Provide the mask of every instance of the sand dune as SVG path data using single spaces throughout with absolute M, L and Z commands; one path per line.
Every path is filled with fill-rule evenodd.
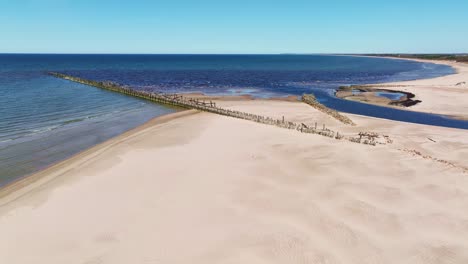
M 274 101 L 220 101 L 225 107 L 307 122 L 318 120 L 349 135 L 363 129 L 385 132 L 395 143 L 375 147 L 327 138 L 207 113 L 192 114 L 165 120 L 157 119 L 139 129 L 123 135 L 44 172 L 23 192 L 10 192 L 0 200 L 0 263 L 94 264 L 103 263 L 422 263 L 468 263 L 468 174 L 463 170 L 468 159 L 468 138 L 465 130 L 461 130 L 404 123 L 350 115 L 357 127 L 346 126 L 302 103 Z M 403 149 L 414 149 L 424 154 L 447 160 L 457 166 L 452 166 L 411 154 Z

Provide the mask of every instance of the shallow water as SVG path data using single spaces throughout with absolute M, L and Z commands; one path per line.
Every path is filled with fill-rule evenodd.
M 468 122 L 449 119 L 440 116 L 403 111 L 342 100 L 334 97 L 334 91 L 339 85 L 361 84 L 434 77 L 454 73 L 453 69 L 448 66 L 387 59 L 338 56 L 304 55 L 14 55 L 0 55 L 0 185 L 47 166 L 139 125 L 156 116 L 177 110 L 118 94 L 47 76 L 45 71 L 58 71 L 96 80 L 109 80 L 132 86 L 136 89 L 169 92 L 203 92 L 209 94 L 250 94 L 257 97 L 300 95 L 313 92 L 319 100 L 326 105 L 341 111 L 410 122 L 462 128 L 468 128 Z
M 451 119 L 444 116 L 402 110 L 377 106 L 336 98 L 333 93 L 340 86 L 344 85 L 378 83 L 436 77 L 455 73 L 454 69 L 449 66 L 411 61 L 380 58 L 337 56 L 307 55 L 151 55 L 153 56 L 126 57 L 126 62 L 112 68 L 87 70 L 70 70 L 61 72 L 95 80 L 109 80 L 131 86 L 136 89 L 151 91 L 176 92 L 200 92 L 217 95 L 232 94 L 249 94 L 256 97 L 265 97 L 295 95 L 299 96 L 305 93 L 313 93 L 319 101 L 331 108 L 344 112 L 401 121 L 439 126 L 468 129 L 468 121 Z
M 378 96 L 387 98 L 391 100 L 398 100 L 402 97 L 406 95 L 405 94 L 396 92 L 376 92 L 377 97 Z
M 103 90 L 97 89 L 47 76 L 41 71 L 29 71 L 29 67 L 23 70 L 8 68 L 3 65 L 0 71 L 0 187 L 20 177 L 37 171 L 95 145 L 140 125 L 154 117 L 176 111 L 176 109 L 151 103 L 138 99 Z

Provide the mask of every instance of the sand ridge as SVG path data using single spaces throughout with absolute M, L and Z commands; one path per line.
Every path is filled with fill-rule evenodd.
M 357 125 L 347 126 L 303 103 L 268 100 L 218 101 L 220 105 L 234 109 L 277 117 L 283 116 L 295 122 L 316 120 L 350 134 L 365 129 L 389 134 L 395 143 L 375 147 L 327 138 L 207 113 L 186 115 L 164 122 L 153 121 L 146 127 L 123 136 L 111 146 L 97 148 L 63 164 L 59 169 L 53 167 L 45 174 L 54 176 L 45 182 L 29 184 L 29 190 L 15 199 L 2 198 L 0 210 L 0 263 L 22 264 L 31 263 L 325 263 L 466 263 L 468 259 L 468 211 L 468 178 L 459 169 L 404 153 L 398 149 L 407 148 L 463 165 L 468 159 L 468 138 L 465 130 L 419 125 L 353 115 L 348 115 Z

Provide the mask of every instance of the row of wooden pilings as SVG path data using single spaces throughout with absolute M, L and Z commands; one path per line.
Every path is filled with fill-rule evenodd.
M 317 101 L 314 95 L 310 94 L 305 94 L 301 97 L 303 102 L 308 104 L 318 110 L 328 115 L 345 124 L 355 126 L 355 124 L 351 119 L 346 116 L 341 114 L 337 111 L 329 108 L 322 104 Z
M 207 102 L 203 100 L 185 97 L 179 94 L 174 94 L 158 93 L 134 90 L 129 87 L 120 85 L 112 82 L 101 82 L 84 79 L 60 73 L 50 72 L 48 74 L 55 77 L 87 85 L 128 95 L 160 103 L 184 108 L 193 109 L 241 119 L 248 120 L 263 124 L 272 125 L 279 127 L 298 131 L 304 133 L 316 134 L 337 139 L 345 139 L 354 142 L 375 145 L 374 140 L 361 140 L 361 138 L 353 138 L 345 137 L 341 134 L 325 127 L 325 125 L 318 127 L 318 124 L 310 125 L 288 121 L 283 118 L 279 119 L 228 109 L 216 106 L 216 103 L 211 101 Z

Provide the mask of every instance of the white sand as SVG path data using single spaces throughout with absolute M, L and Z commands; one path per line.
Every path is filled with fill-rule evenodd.
M 435 263 L 468 263 L 468 174 L 462 171 L 468 160 L 468 138 L 466 130 L 461 130 L 395 122 L 351 115 L 358 127 L 347 127 L 302 103 L 271 101 L 218 102 L 233 108 L 312 123 L 317 120 L 348 134 L 363 130 L 383 131 L 395 140 L 394 144 L 374 147 L 331 139 L 206 113 L 188 115 L 162 123 L 160 119 L 38 174 L 23 192 L 9 190 L 0 201 L 0 264 L 55 264 L 218 263 Z M 425 154 L 451 161 L 455 167 L 407 153 L 402 148 L 415 149 Z
M 416 95 L 414 99 L 423 101 L 420 103 L 405 109 L 409 110 L 432 113 L 447 115 L 456 117 L 462 119 L 468 119 L 468 64 L 446 61 L 439 61 L 417 60 L 415 61 L 425 62 L 448 65 L 454 68 L 458 73 L 441 77 L 429 79 L 424 79 L 412 81 L 390 83 L 387 85 L 397 85 L 392 89 L 407 91 Z M 398 85 L 404 85 L 404 87 L 398 87 Z

